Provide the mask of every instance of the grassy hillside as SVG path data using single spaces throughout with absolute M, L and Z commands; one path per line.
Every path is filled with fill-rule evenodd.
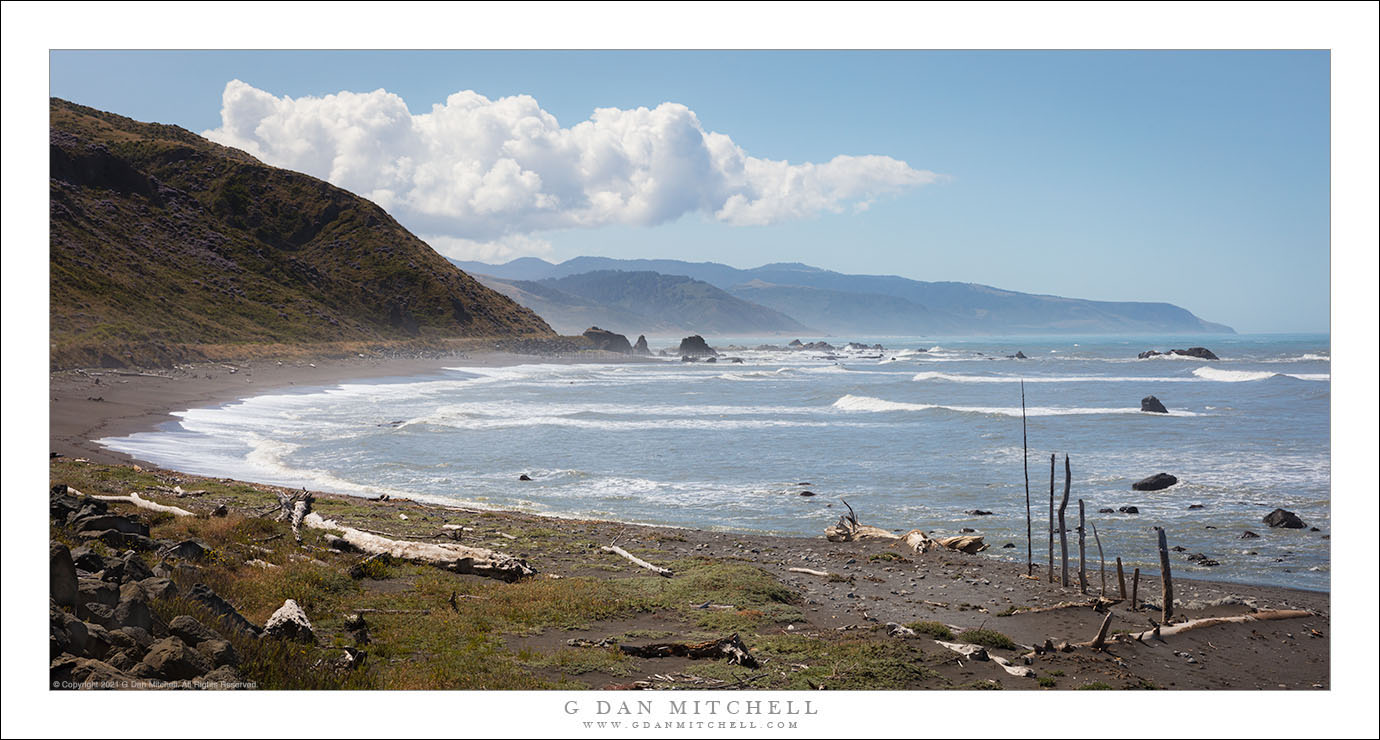
M 421 342 L 464 337 L 552 336 L 552 330 L 540 317 L 460 271 L 371 202 L 309 176 L 264 165 L 244 152 L 217 145 L 178 127 L 144 123 L 55 99 L 50 101 L 50 297 L 51 365 L 60 367 L 106 364 L 162 364 L 205 356 L 197 347 L 242 345 L 248 353 L 261 346 L 351 342 Z

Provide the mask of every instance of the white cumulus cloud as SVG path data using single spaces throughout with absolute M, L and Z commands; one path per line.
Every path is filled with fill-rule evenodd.
M 426 113 L 412 115 L 401 97 L 381 89 L 365 93 L 342 92 L 321 97 L 279 97 L 235 79 L 223 91 L 222 125 L 203 134 L 216 142 L 245 150 L 269 164 L 309 173 L 377 202 L 411 229 L 448 242 L 452 252 L 512 254 L 545 242 L 516 238 L 546 230 L 623 225 L 655 226 L 695 212 L 734 225 L 765 225 L 827 213 L 865 210 L 875 198 L 936 181 L 937 175 L 888 156 L 838 156 L 826 162 L 794 164 L 749 156 L 726 135 L 705 130 L 692 110 L 670 101 L 649 109 L 598 108 L 590 118 L 565 129 L 529 95 L 490 99 L 471 91 L 456 92 Z

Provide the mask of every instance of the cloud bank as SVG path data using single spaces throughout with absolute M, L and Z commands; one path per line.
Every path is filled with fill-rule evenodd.
M 651 109 L 598 108 L 590 119 L 565 129 L 529 95 L 490 99 L 471 91 L 457 92 L 427 113 L 412 115 L 401 97 L 383 90 L 300 98 L 278 97 L 236 79 L 224 87 L 221 126 L 203 133 L 208 139 L 247 151 L 267 163 L 311 174 L 377 202 L 412 230 L 459 245 L 504 244 L 503 253 L 521 246 L 524 235 L 547 230 L 622 225 L 653 226 L 698 213 L 732 225 L 765 225 L 849 210 L 864 210 L 875 198 L 936 181 L 937 175 L 888 156 L 837 156 L 827 162 L 794 164 L 749 156 L 726 135 L 705 130 L 692 110 L 669 101 Z

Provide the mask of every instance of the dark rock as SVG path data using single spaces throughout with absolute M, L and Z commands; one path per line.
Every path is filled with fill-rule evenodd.
M 122 635 L 128 638 L 142 651 L 146 651 L 155 641 L 154 637 L 147 631 L 134 627 L 125 627 L 111 631 L 112 639 L 118 642 L 118 635 Z
M 202 676 L 193 680 L 193 685 L 199 688 L 218 690 L 248 688 L 243 685 L 243 679 L 237 670 L 231 665 L 224 665 L 216 668 Z
M 1120 513 L 1132 514 L 1139 514 L 1139 508 L 1133 505 L 1129 505 L 1117 508 Z
M 127 672 L 133 669 L 142 659 L 142 654 L 128 649 L 113 650 L 104 660 L 107 664 L 119 671 L 123 672 Z
M 1137 355 L 1138 359 L 1146 359 L 1164 354 L 1154 350 L 1148 350 L 1142 352 Z
M 311 624 L 306 614 L 294 600 L 288 598 L 284 603 L 267 621 L 264 628 L 264 636 L 310 643 L 315 643 L 315 635 Z
M 50 543 L 50 597 L 60 606 L 74 606 L 76 602 L 77 590 L 77 580 L 76 567 L 71 556 L 71 552 L 66 545 L 59 543 Z
M 1318 527 L 1314 526 L 1315 527 L 1310 527 L 1309 530 L 1311 532 L 1317 532 L 1321 531 Z
M 169 578 L 156 576 L 137 581 L 150 601 L 178 596 L 178 589 L 175 583 Z
M 965 527 L 961 528 L 960 532 L 965 534 L 970 533 L 974 533 L 977 531 L 973 528 Z
M 262 630 L 246 619 L 230 604 L 203 583 L 196 583 L 189 594 L 190 599 L 201 604 L 223 620 L 226 625 L 256 637 Z
M 1102 508 L 1098 510 L 1098 513 L 1115 513 L 1115 509 L 1111 508 Z
M 1281 508 L 1277 508 L 1265 516 L 1262 521 L 1272 528 L 1287 528 L 1300 529 L 1305 527 L 1306 525 L 1297 515 Z
M 708 345 L 702 336 L 698 335 L 693 335 L 682 339 L 677 352 L 684 357 L 717 356 L 718 352 Z
M 1131 485 L 1132 490 L 1143 491 L 1155 491 L 1164 489 L 1177 484 L 1178 480 L 1175 476 L 1165 473 L 1158 473 L 1136 482 Z
M 102 661 L 86 658 L 65 655 L 50 662 L 50 678 L 52 688 L 63 689 L 100 689 L 128 688 L 131 677 Z
M 1175 546 L 1169 549 L 1175 552 L 1183 552 L 1187 551 L 1187 548 L 1182 546 Z
M 118 602 L 120 593 L 119 586 L 93 577 L 82 577 L 78 579 L 76 600 L 78 604 L 97 603 L 113 608 Z
M 803 490 L 799 492 L 800 496 L 808 497 L 812 497 L 816 495 L 815 493 L 809 490 Z
M 122 581 L 132 581 L 139 582 L 153 577 L 151 570 L 144 563 L 135 552 L 129 552 L 121 559 Z
M 1015 544 L 1013 543 L 1008 542 L 1003 545 L 1003 549 L 1015 548 Z
M 1245 530 L 1240 537 L 1240 539 L 1254 539 L 1259 538 L 1259 535 L 1249 530 Z
M 993 512 L 979 509 L 975 509 L 971 510 L 966 510 L 964 513 L 971 516 L 981 516 L 992 515 Z
M 90 532 L 83 532 L 82 536 L 96 539 L 110 547 L 118 550 L 133 549 L 143 551 L 152 551 L 158 549 L 158 544 L 147 536 L 135 533 L 122 532 L 114 529 L 109 529 L 94 534 Z
M 119 595 L 119 602 L 115 608 L 113 614 L 114 623 L 121 627 L 132 627 L 150 631 L 153 627 L 152 613 L 149 607 L 147 597 L 138 583 L 128 583 L 121 587 Z
M 153 644 L 141 662 L 151 668 L 159 678 L 167 680 L 182 680 L 194 678 L 210 671 L 213 667 L 210 661 L 204 656 L 190 647 L 178 636 L 170 636 Z
M 189 645 L 196 646 L 208 640 L 220 639 L 220 635 L 203 625 L 194 618 L 188 615 L 177 615 L 168 624 L 168 630 L 172 635 L 180 638 Z
M 368 644 L 371 640 L 368 630 L 368 625 L 362 614 L 354 613 L 346 617 L 344 623 L 344 627 L 356 643 L 358 645 Z
M 1205 506 L 1201 504 L 1192 504 L 1187 508 L 1190 510 L 1200 510 L 1205 508 Z
M 1154 395 L 1150 395 L 1141 399 L 1141 411 L 1146 412 L 1167 414 L 1168 410 Z
M 698 358 L 686 355 L 687 356 L 682 356 L 681 361 L 684 362 L 697 362 Z
M 110 631 L 99 625 L 86 623 L 82 623 L 87 633 L 85 656 L 97 660 L 107 660 L 114 646 Z
M 1169 351 L 1174 355 L 1189 356 L 1206 360 L 1219 360 L 1220 358 L 1211 351 L 1203 347 L 1191 347 L 1186 350 L 1174 349 Z
M 706 357 L 703 362 L 710 363 L 716 363 L 718 358 L 710 356 L 712 357 Z
M 1200 566 L 1207 567 L 1214 567 L 1221 564 L 1217 561 L 1210 558 L 1202 553 L 1197 553 L 1188 557 L 1188 560 L 1195 563 Z
M 640 335 L 632 348 L 632 354 L 648 356 L 651 355 L 645 335 Z
M 73 611 L 80 620 L 94 623 L 109 627 L 113 625 L 114 608 L 105 604 L 94 602 L 79 603 Z
M 529 475 L 525 474 L 520 474 L 518 481 L 530 481 L 533 479 Z
M 92 574 L 105 570 L 106 566 L 104 558 L 89 547 L 85 546 L 81 546 L 70 552 L 76 568 L 80 570 Z
M 1015 359 L 1029 359 L 1023 353 L 1022 351 L 1018 351 L 1015 355 L 1008 356 L 1008 358 Z
M 220 518 L 228 516 L 228 507 L 224 504 L 219 504 L 212 512 L 212 516 Z
M 205 546 L 194 540 L 186 540 L 164 547 L 159 551 L 159 555 L 165 558 L 175 558 L 185 560 L 200 560 L 207 554 L 208 550 Z
M 596 327 L 587 328 L 582 335 L 591 342 L 595 349 L 627 354 L 632 352 L 632 348 L 626 336 Z
M 73 528 L 80 532 L 102 532 L 106 530 L 114 530 L 118 532 L 148 536 L 148 527 L 140 521 L 123 516 L 106 514 L 80 517 L 73 522 Z
M 197 651 L 209 660 L 216 667 L 239 665 L 239 657 L 232 644 L 227 640 L 216 638 L 212 638 L 200 642 L 195 646 Z

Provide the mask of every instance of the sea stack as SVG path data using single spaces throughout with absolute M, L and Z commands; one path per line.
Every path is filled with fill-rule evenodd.
M 1141 404 L 1141 411 L 1144 412 L 1167 414 L 1168 410 L 1153 394 L 1142 399 Z
M 632 347 L 625 336 L 595 326 L 583 331 L 583 336 L 591 342 L 596 349 L 627 354 L 632 352 Z
M 632 354 L 648 356 L 651 354 L 645 335 L 639 335 L 637 340 L 632 349 Z
M 702 336 L 698 335 L 693 335 L 682 339 L 678 351 L 683 357 L 718 356 L 718 352 L 708 345 Z

